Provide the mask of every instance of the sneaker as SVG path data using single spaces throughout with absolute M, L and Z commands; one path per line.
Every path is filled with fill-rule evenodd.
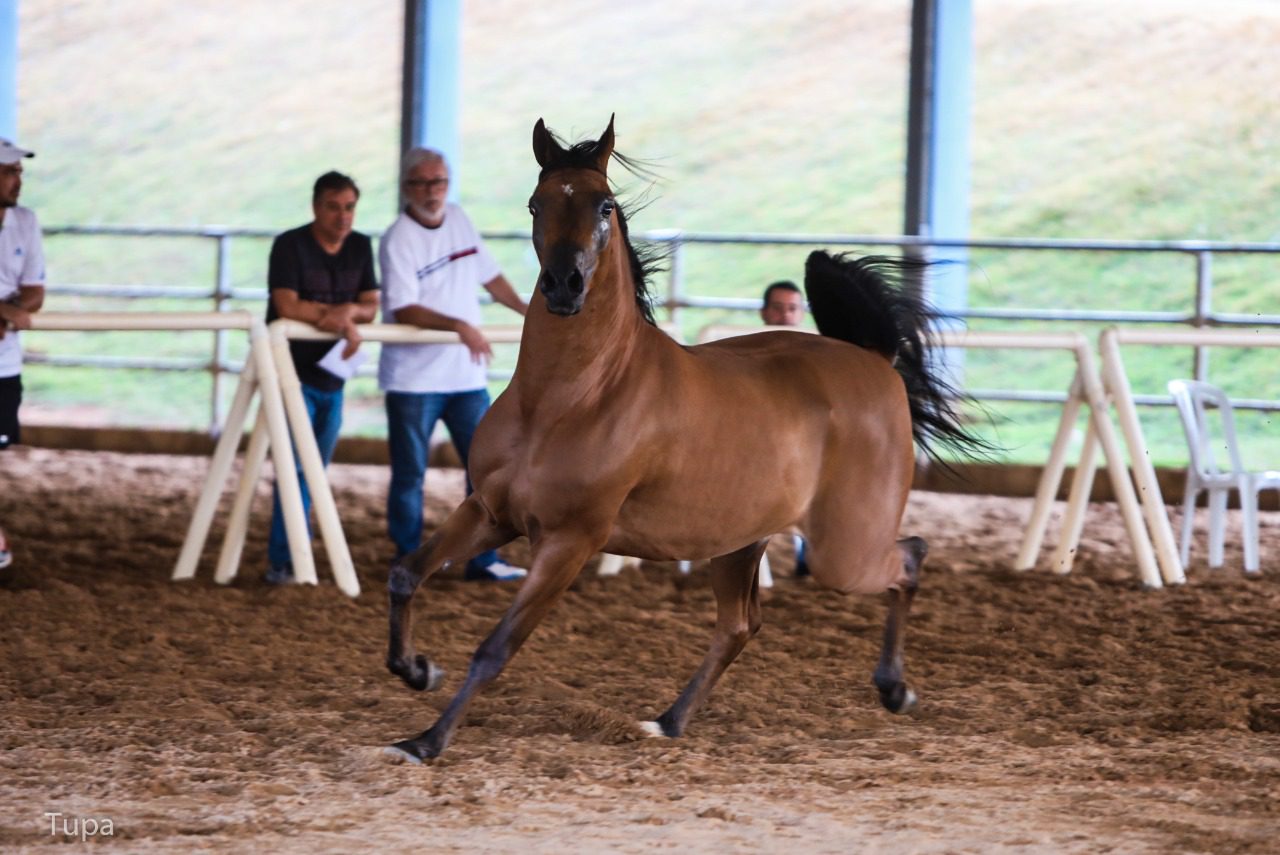
M 527 569 L 512 566 L 502 561 L 498 560 L 484 568 L 473 568 L 470 564 L 466 569 L 464 577 L 466 581 L 495 581 L 499 582 L 516 581 L 524 578 L 527 574 Z
M 292 584 L 294 580 L 293 569 L 291 562 L 279 565 L 271 565 L 265 575 L 263 580 L 270 585 L 285 585 Z
M 0 569 L 4 569 L 10 566 L 13 561 L 13 556 L 8 544 L 7 539 L 2 529 L 0 529 Z

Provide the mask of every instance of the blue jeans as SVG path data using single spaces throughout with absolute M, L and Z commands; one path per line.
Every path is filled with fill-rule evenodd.
M 423 488 L 431 436 L 438 419 L 443 419 L 465 470 L 473 435 L 491 400 L 486 389 L 448 393 L 421 393 L 387 392 L 385 398 L 388 426 L 388 438 L 391 466 L 391 478 L 387 502 L 388 533 L 395 546 L 397 558 L 417 549 L 421 543 L 423 526 Z M 485 569 L 499 559 L 491 549 L 471 559 L 467 568 L 474 570 Z M 472 486 L 468 475 L 465 494 L 471 495 Z
M 323 391 L 302 383 L 303 397 L 323 462 L 326 466 L 330 463 L 337 443 L 342 422 L 343 390 Z M 273 566 L 280 566 L 292 563 L 283 518 L 278 486 L 273 488 L 273 510 L 268 545 L 268 561 Z M 300 487 L 304 516 L 307 521 L 308 537 L 311 533 L 310 515 L 311 497 L 297 457 L 296 445 L 294 451 L 295 465 Z

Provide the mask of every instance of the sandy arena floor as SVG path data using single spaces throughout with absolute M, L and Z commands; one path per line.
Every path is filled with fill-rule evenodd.
M 1207 571 L 1200 542 L 1188 586 L 1149 593 L 1136 584 L 1124 530 L 1114 506 L 1091 507 L 1079 568 L 1071 577 L 1007 572 L 1030 501 L 926 494 L 914 495 L 903 531 L 927 537 L 933 548 L 907 641 L 908 675 L 922 700 L 917 714 L 901 719 L 881 711 L 869 681 L 882 629 L 882 602 L 836 596 L 790 577 L 787 548 L 771 552 L 779 584 L 766 594 L 765 627 L 727 674 L 683 740 L 636 739 L 635 719 L 651 719 L 671 702 L 705 652 L 714 611 L 705 576 L 656 565 L 605 580 L 586 572 L 474 711 L 443 759 L 424 766 L 391 763 L 381 748 L 427 727 L 456 688 L 473 649 L 507 606 L 511 589 L 438 577 L 419 596 L 417 645 L 450 670 L 443 692 L 416 695 L 383 670 L 387 549 L 382 522 L 384 469 L 335 466 L 335 492 L 366 593 L 353 602 L 333 587 L 272 589 L 260 583 L 269 493 L 260 489 L 242 578 L 229 589 L 212 585 L 213 540 L 196 583 L 168 582 L 207 460 L 16 449 L 0 455 L 0 522 L 14 539 L 18 562 L 0 580 L 0 851 L 23 851 L 70 841 L 61 824 L 111 821 L 113 836 L 91 838 L 120 852 L 346 852 L 411 847 L 416 851 L 1046 853 L 1277 852 L 1280 838 L 1280 515 L 1263 515 L 1263 578 L 1242 579 L 1238 544 L 1230 542 L 1225 571 Z M 462 495 L 459 472 L 431 475 L 430 516 L 436 522 Z M 506 553 L 515 562 L 528 558 L 519 542 Z

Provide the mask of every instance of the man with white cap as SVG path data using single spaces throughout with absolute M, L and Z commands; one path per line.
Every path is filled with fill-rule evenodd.
M 5 139 L 0 139 L 0 451 L 21 439 L 17 414 L 22 394 L 21 373 L 22 357 L 17 331 L 31 328 L 31 315 L 43 305 L 45 274 L 40 228 L 34 212 L 17 204 L 22 185 L 22 161 L 35 155 Z M 0 529 L 0 569 L 12 564 L 12 553 L 4 534 Z

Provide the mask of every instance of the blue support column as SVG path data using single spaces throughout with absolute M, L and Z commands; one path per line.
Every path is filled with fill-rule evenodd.
M 970 137 L 972 88 L 972 0 L 914 0 L 913 9 L 905 234 L 940 239 L 965 239 L 969 237 Z M 958 312 L 967 308 L 967 251 L 962 248 L 938 248 L 927 254 L 930 259 L 949 261 L 930 273 L 928 298 L 942 312 Z M 957 381 L 963 366 L 963 354 L 959 351 L 948 353 L 946 359 Z M 941 328 L 954 328 L 963 325 L 958 321 L 940 323 Z
M 17 123 L 17 71 L 18 49 L 18 0 L 0 0 L 0 137 L 12 140 L 16 137 Z
M 405 37 L 402 114 L 401 155 L 411 147 L 427 146 L 444 152 L 452 171 L 450 197 L 455 199 L 460 186 L 459 129 L 461 0 L 405 0 Z

